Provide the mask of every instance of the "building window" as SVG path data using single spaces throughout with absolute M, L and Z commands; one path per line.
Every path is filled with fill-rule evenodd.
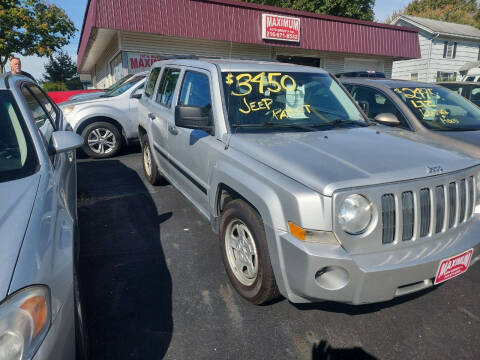
M 413 80 L 418 80 L 418 73 L 411 73 L 410 75 L 410 79 Z
M 122 58 L 122 53 L 119 53 L 110 63 L 110 74 L 112 75 L 114 82 L 115 82 L 122 78 L 123 67 Z
M 437 82 L 440 81 L 455 81 L 456 79 L 456 73 L 454 72 L 445 72 L 437 71 Z
M 457 46 L 457 42 L 449 41 L 445 41 L 444 44 L 443 58 L 451 59 L 455 59 L 456 55 Z

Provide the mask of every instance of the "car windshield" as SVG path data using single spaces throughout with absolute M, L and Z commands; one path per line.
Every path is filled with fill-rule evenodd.
M 30 175 L 36 171 L 38 162 L 32 143 L 20 112 L 14 101 L 12 94 L 8 91 L 0 91 L 0 182 L 10 181 Z
M 459 131 L 480 130 L 480 109 L 456 93 L 439 86 L 420 86 L 418 87 L 396 87 L 392 89 L 396 94 L 410 109 L 425 127 L 432 130 L 441 131 Z
M 128 74 L 119 80 L 109 87 L 105 89 L 105 92 L 110 92 L 115 90 L 118 88 L 129 79 L 132 78 L 133 75 L 132 74 Z
M 230 125 L 231 129 L 246 131 L 276 131 L 289 129 L 295 131 L 310 131 L 323 130 L 341 126 L 367 126 L 368 124 L 350 98 L 334 79 L 327 74 L 306 72 L 223 72 L 222 77 Z
M 114 97 L 122 94 L 136 84 L 141 80 L 145 78 L 145 76 L 136 76 L 125 82 L 118 87 L 111 91 L 106 92 L 102 97 Z

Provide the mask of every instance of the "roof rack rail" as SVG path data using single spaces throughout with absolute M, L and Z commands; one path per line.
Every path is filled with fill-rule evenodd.
M 191 54 L 193 55 L 176 55 L 166 56 L 163 58 L 164 60 L 181 59 L 199 59 L 199 57 L 195 55 Z

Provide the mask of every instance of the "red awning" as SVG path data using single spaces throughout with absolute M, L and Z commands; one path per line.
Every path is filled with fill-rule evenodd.
M 315 14 L 306 12 L 229 0 L 89 0 L 86 10 L 78 52 L 78 67 L 82 64 L 92 28 L 101 28 L 188 38 L 227 41 L 251 44 L 259 44 L 355 54 L 364 54 L 393 57 L 397 59 L 421 58 L 417 30 L 409 28 L 339 17 Z M 262 13 L 278 14 L 301 18 L 300 43 L 286 43 L 262 39 Z

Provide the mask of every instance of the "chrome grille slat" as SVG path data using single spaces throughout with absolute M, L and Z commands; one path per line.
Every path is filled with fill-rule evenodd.
M 421 211 L 420 228 L 420 236 L 423 237 L 427 236 L 430 230 L 431 209 L 430 192 L 429 188 L 425 188 L 420 190 L 420 207 Z
M 417 186 L 414 181 L 411 186 L 406 184 L 393 191 L 388 189 L 380 194 L 381 199 L 382 240 L 383 244 L 399 245 L 403 242 L 419 240 L 449 231 L 461 225 L 474 215 L 477 194 L 476 187 L 476 179 L 471 172 L 467 175 L 457 175 L 451 178 L 439 177 L 438 181 L 434 179 L 429 183 L 425 181 Z
M 466 214 L 466 193 L 467 195 L 466 183 L 465 179 L 462 179 L 460 183 L 460 211 L 459 222 L 463 222 L 465 220 Z
M 445 186 L 441 185 L 435 188 L 436 206 L 436 224 L 435 233 L 440 233 L 442 230 L 444 226 L 445 210 L 445 200 L 444 187 Z
M 473 210 L 474 206 L 473 206 L 475 201 L 474 196 L 474 186 L 475 186 L 473 177 L 470 177 L 468 183 L 468 207 L 467 216 L 469 217 L 473 214 Z
M 381 199 L 382 205 L 382 243 L 386 244 L 394 242 L 395 238 L 395 216 L 396 212 L 395 199 L 393 194 L 384 194 Z
M 448 201 L 449 207 L 449 214 L 448 229 L 452 228 L 455 222 L 456 214 L 456 183 L 452 181 L 449 185 L 448 190 L 448 194 L 449 203 Z
M 413 193 L 410 191 L 402 193 L 402 216 L 403 220 L 402 239 L 404 241 L 410 240 L 413 238 L 414 228 L 414 202 Z

